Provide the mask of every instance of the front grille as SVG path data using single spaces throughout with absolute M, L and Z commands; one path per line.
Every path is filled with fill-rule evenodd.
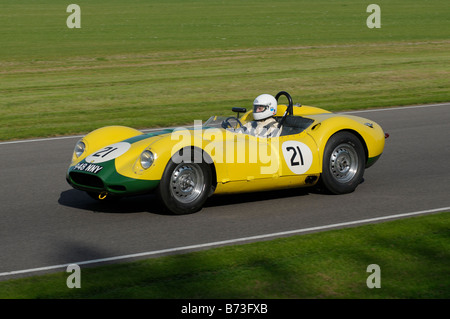
M 77 184 L 81 186 L 84 186 L 98 188 L 104 188 L 104 185 L 102 180 L 97 176 L 92 175 L 78 172 L 70 172 L 69 174 L 71 179 Z

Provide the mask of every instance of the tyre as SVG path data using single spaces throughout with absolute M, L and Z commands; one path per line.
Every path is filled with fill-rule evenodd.
M 207 163 L 195 163 L 192 161 L 178 163 L 171 159 L 166 167 L 156 192 L 159 200 L 164 208 L 174 214 L 188 214 L 196 212 L 200 210 L 207 199 L 211 188 L 212 178 L 211 169 Z
M 360 183 L 362 182 L 365 168 L 365 154 L 363 146 L 359 138 L 349 132 L 338 132 L 329 139 L 324 150 L 321 182 L 327 191 L 333 194 L 344 194 L 353 192 Z

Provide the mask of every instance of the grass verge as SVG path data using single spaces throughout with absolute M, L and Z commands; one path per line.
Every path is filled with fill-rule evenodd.
M 366 25 L 367 5 L 358 0 L 336 1 L 249 0 L 245 1 L 174 0 L 161 2 L 140 0 L 78 1 L 81 11 L 81 29 L 70 29 L 66 27 L 67 5 L 55 0 L 43 0 L 33 3 L 0 0 L 0 35 L 2 39 L 0 54 L 0 140 L 6 140 L 86 133 L 102 126 L 121 125 L 142 128 L 192 124 L 194 120 L 205 120 L 212 115 L 227 115 L 233 106 L 250 107 L 256 95 L 287 90 L 293 97 L 295 102 L 324 108 L 332 111 L 363 108 L 445 102 L 450 100 L 450 70 L 448 60 L 450 28 L 445 1 L 410 0 L 407 6 L 400 0 L 381 0 L 377 2 L 382 11 L 382 28 L 370 30 Z
M 0 282 L 0 298 L 94 298 L 127 298 L 182 299 L 206 298 L 210 299 L 261 298 L 325 298 L 329 299 L 348 298 L 362 299 L 399 298 L 425 299 L 429 298 L 450 299 L 450 213 L 448 212 L 356 227 L 278 239 L 242 245 L 230 246 L 190 253 L 93 268 L 81 268 L 81 289 L 70 289 L 65 285 L 69 274 L 64 272 L 53 274 Z M 378 264 L 381 271 L 381 288 L 368 289 L 366 280 L 372 274 L 366 271 L 370 264 Z

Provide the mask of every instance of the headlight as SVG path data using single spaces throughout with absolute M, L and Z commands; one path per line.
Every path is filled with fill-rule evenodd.
M 141 154 L 140 158 L 140 162 L 141 166 L 145 169 L 148 169 L 152 165 L 154 160 L 154 156 L 152 152 L 148 150 L 146 150 Z
M 80 157 L 84 152 L 85 151 L 85 147 L 86 147 L 84 142 L 80 141 L 76 144 L 74 151 L 74 152 L 76 156 L 76 157 Z

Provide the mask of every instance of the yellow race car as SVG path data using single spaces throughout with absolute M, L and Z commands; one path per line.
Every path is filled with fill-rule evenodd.
M 213 116 L 204 123 L 197 121 L 190 127 L 164 129 L 147 133 L 128 127 L 118 126 L 103 127 L 86 135 L 76 144 L 71 163 L 66 175 L 67 182 L 74 188 L 85 191 L 95 199 L 104 200 L 130 195 L 155 193 L 163 207 L 174 214 L 187 214 L 200 210 L 209 196 L 216 194 L 262 191 L 287 188 L 311 187 L 320 183 L 329 193 L 340 194 L 352 192 L 361 183 L 365 169 L 373 165 L 382 154 L 387 136 L 378 124 L 370 120 L 355 116 L 332 113 L 319 108 L 294 104 L 290 95 L 283 91 L 276 95 L 277 102 L 282 95 L 288 100 L 287 106 L 279 103 L 274 117 L 278 123 L 280 135 L 266 138 L 239 132 L 238 128 L 253 120 L 253 110 L 248 111 L 243 108 L 233 108 L 237 116 L 223 117 Z

